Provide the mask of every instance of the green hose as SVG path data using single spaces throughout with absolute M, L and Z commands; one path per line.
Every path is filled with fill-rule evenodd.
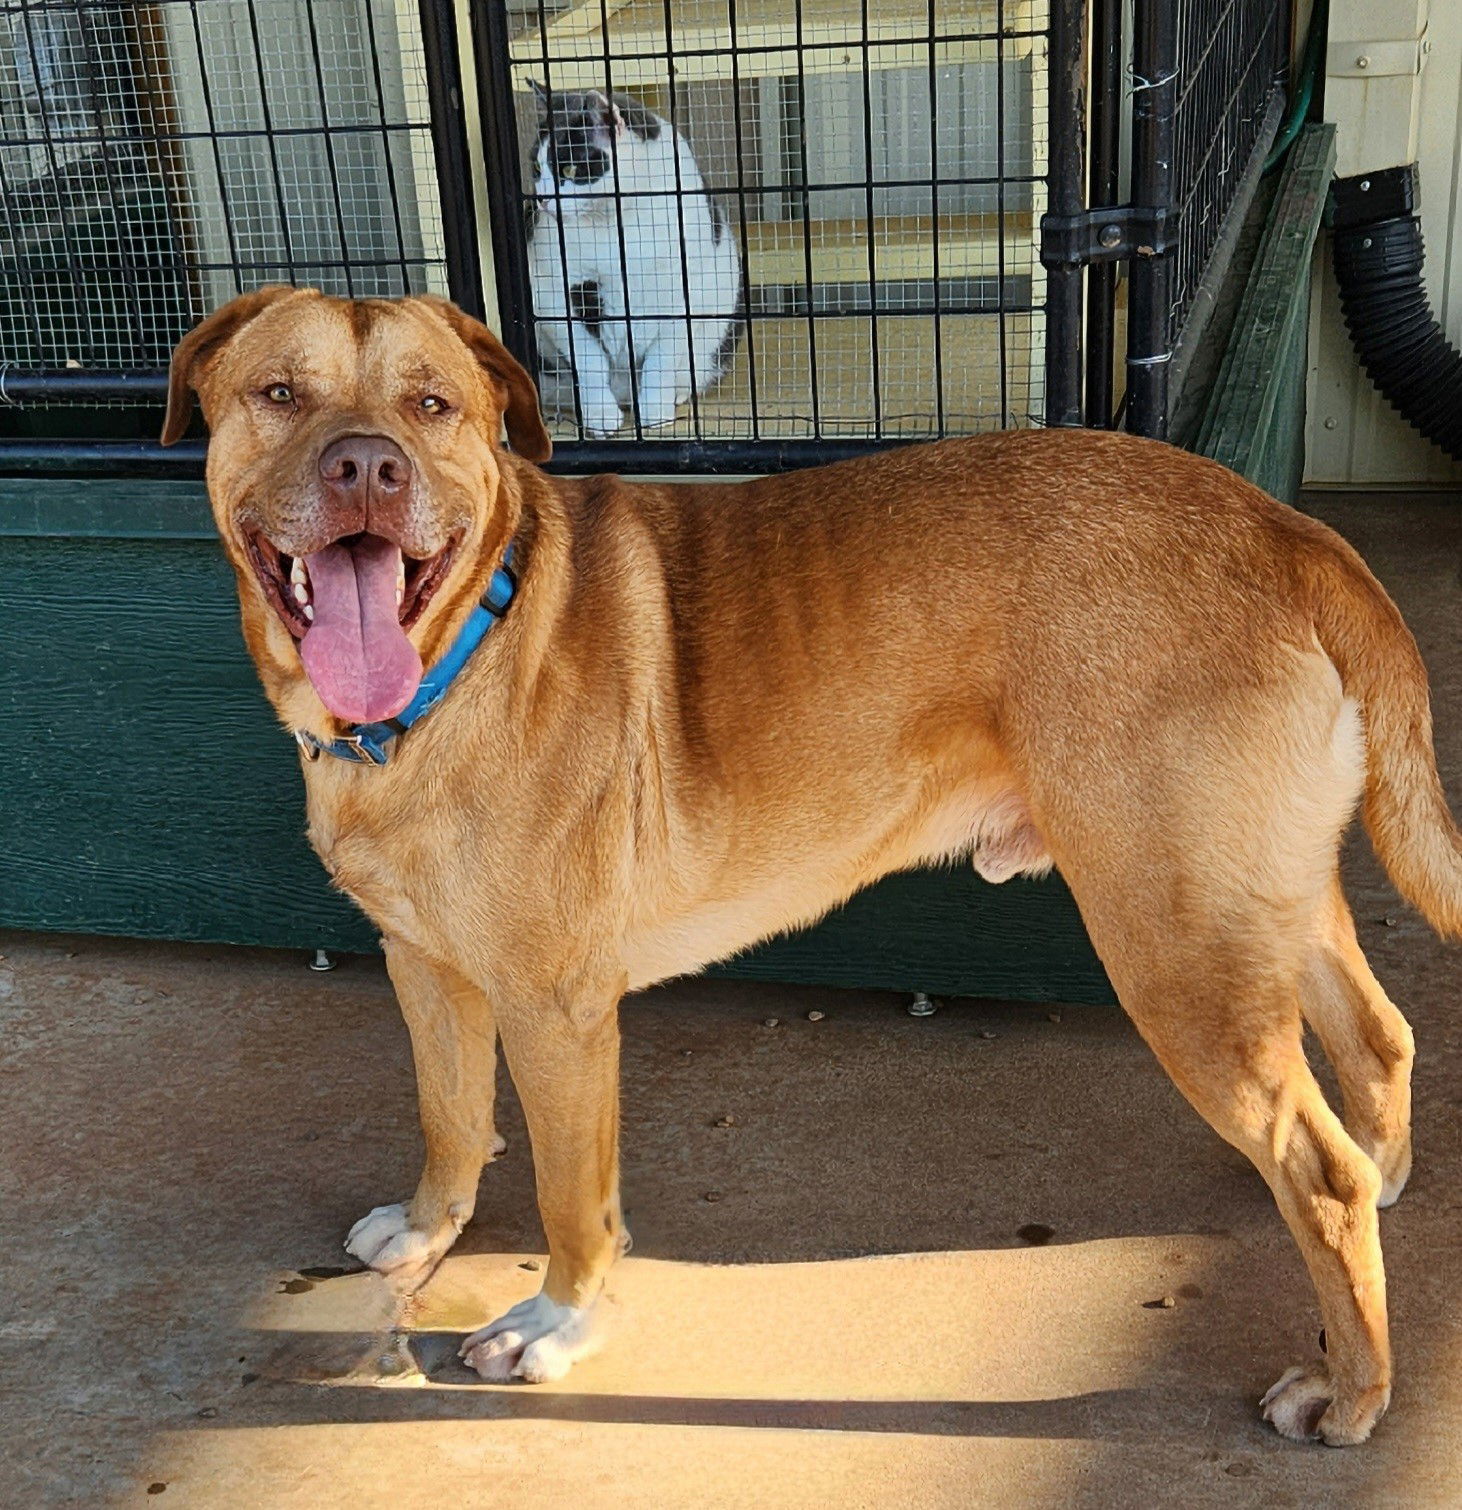
M 1322 52 L 1327 33 L 1328 13 L 1328 0 L 1315 0 L 1311 16 L 1294 97 L 1288 114 L 1265 161 L 1263 172 L 1267 175 L 1278 166 L 1301 129 L 1309 113 L 1320 69 Z

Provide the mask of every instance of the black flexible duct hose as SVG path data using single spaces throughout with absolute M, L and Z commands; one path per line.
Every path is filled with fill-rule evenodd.
M 1415 213 L 1415 166 L 1340 180 L 1333 186 L 1334 264 L 1346 324 L 1362 365 L 1381 393 L 1413 428 L 1455 458 L 1462 461 L 1462 355 L 1451 346 L 1430 309 L 1422 279 L 1424 248 L 1420 222 Z

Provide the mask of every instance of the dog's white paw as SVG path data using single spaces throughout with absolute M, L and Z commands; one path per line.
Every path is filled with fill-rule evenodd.
M 1389 1402 L 1389 1390 L 1382 1387 L 1364 1392 L 1353 1400 L 1337 1399 L 1337 1390 L 1327 1367 L 1319 1363 L 1290 1367 L 1260 1401 L 1262 1416 L 1284 1437 L 1298 1442 L 1320 1441 L 1332 1446 L 1351 1445 L 1366 1441 Z
M 466 1338 L 459 1349 L 459 1356 L 486 1381 L 500 1384 L 516 1379 L 539 1384 L 564 1377 L 575 1362 L 597 1351 L 601 1340 L 596 1322 L 596 1307 L 579 1308 L 556 1304 L 542 1292 L 516 1305 L 499 1318 Z
M 424 1283 L 465 1225 L 466 1213 L 453 1212 L 453 1221 L 437 1234 L 429 1234 L 411 1226 L 408 1207 L 402 1203 L 376 1207 L 351 1228 L 344 1245 L 348 1252 L 375 1271 L 406 1287 Z
M 1319 1422 L 1331 1403 L 1332 1389 L 1328 1373 L 1318 1365 L 1302 1365 L 1289 1368 L 1263 1397 L 1260 1406 L 1263 1418 L 1271 1423 L 1280 1435 L 1295 1441 L 1317 1441 Z

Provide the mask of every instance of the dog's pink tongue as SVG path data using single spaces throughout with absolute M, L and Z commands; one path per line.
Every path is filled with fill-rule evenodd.
M 398 622 L 396 592 L 400 552 L 396 544 L 367 534 L 348 546 L 338 542 L 305 558 L 315 619 L 301 642 L 300 654 L 308 676 L 323 702 L 335 716 L 348 722 L 372 722 L 394 716 L 406 706 L 417 689 L 423 673 L 421 659 Z

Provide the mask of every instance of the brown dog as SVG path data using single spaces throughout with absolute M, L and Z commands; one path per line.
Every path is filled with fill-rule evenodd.
M 191 332 L 175 353 L 165 441 L 182 433 L 195 388 L 212 430 L 207 476 L 218 527 L 238 577 L 245 638 L 280 719 L 303 740 L 311 840 L 334 878 L 379 925 L 416 1056 L 427 1163 L 410 1205 L 378 1207 L 351 1232 L 350 1249 L 405 1287 L 424 1281 L 473 1213 L 480 1170 L 498 1148 L 492 1113 L 496 1032 L 524 1101 L 551 1259 L 541 1293 L 466 1340 L 463 1355 L 488 1379 L 552 1379 L 591 1348 L 593 1306 L 621 1243 L 616 1141 L 619 997 L 816 917 L 876 876 L 961 854 L 992 880 L 1060 866 L 1126 1010 L 1197 1111 L 1253 1161 L 1271 1187 L 1318 1288 L 1329 1358 L 1289 1370 L 1264 1399 L 1265 1414 L 1287 1437 L 1361 1442 L 1386 1408 L 1392 1381 L 1376 1206 L 1396 1199 L 1409 1173 L 1411 1032 L 1365 964 L 1337 878 L 1337 845 L 1361 795 L 1372 840 L 1398 886 L 1440 930 L 1462 926 L 1462 849 L 1435 772 L 1425 669 L 1394 605 L 1344 542 L 1213 463 L 1116 433 L 1024 432 L 942 443 L 729 487 L 553 479 L 532 466 L 550 453 L 530 379 L 486 330 L 440 300 L 346 301 L 276 287 L 239 298 Z M 385 769 L 316 753 L 355 721 L 393 716 L 470 619 L 511 541 L 518 595 L 435 711 L 393 742 Z M 1326 1103 L 1301 1050 L 1302 1019 L 1316 1030 L 1344 1089 L 1345 1126 Z

